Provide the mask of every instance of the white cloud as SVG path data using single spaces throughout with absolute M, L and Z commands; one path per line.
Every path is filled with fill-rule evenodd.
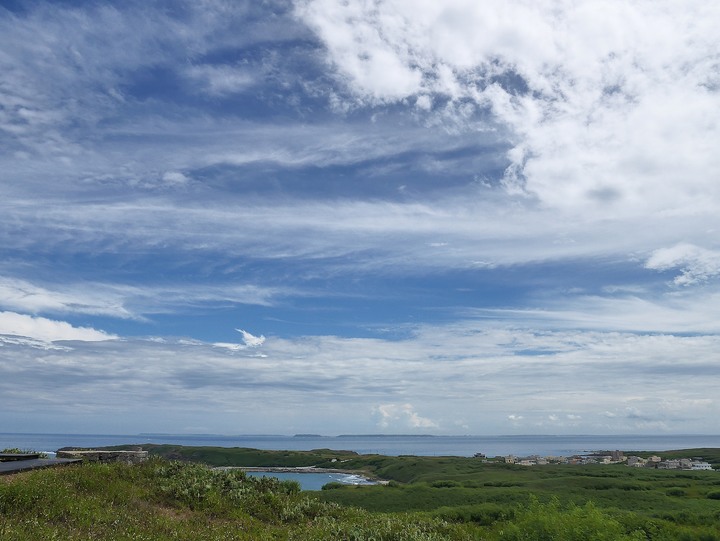
M 119 292 L 108 291 L 108 287 L 90 287 L 86 284 L 50 289 L 38 285 L 28 281 L 0 275 L 0 307 L 35 313 L 45 312 L 56 313 L 81 313 L 103 315 L 109 315 L 122 318 L 127 318 L 132 316 L 128 310 L 124 307 Z
M 220 342 L 213 343 L 212 345 L 217 348 L 221 348 L 236 352 L 240 352 L 249 348 L 256 348 L 262 345 L 266 340 L 263 335 L 255 336 L 245 330 L 239 329 L 234 329 L 238 332 L 242 334 L 243 344 Z M 265 358 L 265 355 L 261 356 Z
M 680 268 L 682 273 L 673 279 L 675 284 L 685 286 L 701 283 L 720 275 L 720 251 L 710 250 L 686 243 L 682 243 L 671 247 L 659 249 L 653 252 L 645 264 L 646 268 L 661 271 Z
M 77 282 L 63 283 L 58 276 L 52 289 L 29 281 L 0 275 L 0 307 L 32 313 L 74 313 L 100 315 L 126 319 L 140 319 L 149 314 L 182 312 L 201 304 L 230 303 L 271 306 L 277 297 L 293 294 L 302 295 L 303 293 L 289 289 L 271 288 L 247 284 L 205 285 L 181 284 L 173 287 L 166 285 L 161 286 L 145 285 L 132 286 L 121 284 L 90 282 Z
M 255 83 L 256 76 L 243 70 L 239 67 L 223 65 L 216 66 L 208 65 L 199 65 L 190 67 L 187 71 L 188 76 L 200 84 L 202 89 L 212 95 L 221 96 L 240 92 L 246 89 Z
M 517 325 L 551 329 L 582 329 L 612 331 L 683 333 L 693 332 L 720 333 L 720 290 L 708 286 L 704 289 L 675 291 L 662 296 L 644 295 L 601 296 L 580 294 L 543 300 L 542 307 L 534 308 L 468 310 L 467 313 L 479 317 L 510 321 Z
M 261 335 L 259 336 L 255 336 L 248 332 L 244 330 L 240 329 L 236 329 L 237 332 L 241 333 L 244 344 L 248 347 L 257 347 L 261 345 L 265 342 L 265 336 Z
M 162 341 L 127 339 L 72 343 L 72 351 L 48 349 L 38 356 L 37 346 L 20 339 L 0 346 L 0 408 L 13 412 L 14 396 L 37 396 L 37 413 L 79 411 L 96 412 L 98 427 L 109 410 L 120 402 L 141 431 L 164 430 L 209 418 L 219 427 L 240 423 L 249 431 L 347 433 L 367 433 L 380 427 L 395 434 L 412 429 L 446 434 L 456 429 L 457 411 L 482 411 L 484 415 L 465 420 L 464 432 L 506 434 L 509 428 L 525 431 L 556 415 L 555 427 L 570 432 L 649 432 L 661 423 L 670 430 L 702 432 L 719 428 L 711 413 L 716 409 L 717 356 L 720 352 L 720 339 L 716 336 L 639 335 L 631 333 L 555 332 L 516 328 L 489 328 L 480 322 L 466 321 L 450 325 L 418 327 L 412 335 L 402 340 L 355 339 L 330 336 L 309 336 L 292 339 L 274 338 L 263 345 L 261 358 L 253 348 L 226 348 L 196 340 Z M 70 338 L 64 331 L 42 339 Z M 544 356 L 524 353 L 544 349 Z
M 40 317 L 35 317 L 6 311 L 0 313 L 0 334 L 7 335 L 25 337 L 45 342 L 66 341 L 100 341 L 117 339 L 117 336 L 87 327 L 75 327 L 66 322 L 52 320 Z
M 713 120 L 720 105 L 717 64 L 720 40 L 711 21 L 720 18 L 720 6 L 699 1 L 689 3 L 600 1 L 568 2 L 478 2 L 455 0 L 444 3 L 390 0 L 373 3 L 348 3 L 337 0 L 309 0 L 301 3 L 297 13 L 324 39 L 330 58 L 352 91 L 363 99 L 400 101 L 410 97 L 437 94 L 491 108 L 496 121 L 510 129 L 514 146 L 508 155 L 512 163 L 505 173 L 508 186 L 538 197 L 543 204 L 583 214 L 590 213 L 612 217 L 661 212 L 681 214 L 717 206 L 719 189 L 710 171 L 720 171 L 720 157 L 712 150 L 720 145 L 720 126 Z M 383 72 L 384 65 L 398 65 L 396 70 Z
M 221 342 L 217 342 L 212 344 L 213 346 L 219 348 L 223 348 L 232 351 L 240 351 L 246 348 L 247 346 L 242 344 L 230 343 Z
M 172 185 L 184 185 L 188 183 L 189 179 L 186 175 L 181 172 L 177 171 L 168 171 L 164 173 L 162 178 L 165 183 Z
M 414 406 L 408 403 L 400 404 L 391 403 L 379 405 L 373 409 L 381 417 L 377 424 L 382 428 L 400 428 L 404 427 L 415 428 L 439 428 L 436 422 L 428 418 L 420 416 L 415 410 Z
M 648 247 L 683 234 L 703 240 L 707 234 L 697 231 L 695 220 L 677 220 L 675 232 L 663 227 L 661 218 L 614 222 L 588 220 L 580 223 L 566 223 L 553 212 L 528 209 L 517 205 L 478 199 L 472 193 L 425 203 L 418 202 L 312 201 L 272 202 L 253 200 L 241 205 L 215 201 L 210 206 L 186 202 L 120 202 L 86 203 L 49 210 L 41 224 L 35 220 L 35 207 L 0 202 L 1 215 L 8 224 L 29 224 L 25 235 L 8 235 L 2 239 L 6 246 L 33 249 L 55 246 L 59 242 L 70 243 L 80 251 L 132 241 L 140 250 L 156 252 L 159 248 L 172 253 L 212 253 L 221 260 L 233 260 L 239 256 L 263 259 L 302 259 L 318 261 L 331 266 L 347 261 L 348 269 L 393 268 L 399 271 L 440 268 L 476 268 L 479 260 L 485 267 L 542 261 L 614 256 L 647 251 Z M 342 257 L 361 253 L 361 261 Z M 192 230 L 184 226 L 190 218 L 193 224 Z M 67 230 L 74 231 L 70 239 L 66 234 Z M 443 239 L 444 245 L 437 244 L 438 237 Z
M 157 110 L 152 116 L 130 98 L 124 103 L 115 97 L 125 74 L 156 65 L 177 66 L 177 56 L 197 56 L 240 38 L 232 28 L 250 5 L 188 7 L 189 21 L 174 20 L 159 10 L 60 10 L 42 4 L 26 18 L 6 22 L 4 68 L 14 86 L 4 97 L 7 111 L 23 111 L 6 123 L 24 131 L 14 139 L 38 151 L 16 150 L 34 159 L 21 161 L 8 152 L 0 166 L 22 180 L 11 186 L 0 208 L 0 221 L 8 230 L 2 246 L 31 250 L 63 245 L 81 251 L 121 251 L 127 242 L 143 253 L 214 253 L 223 258 L 300 258 L 328 264 L 323 271 L 376 268 L 424 271 L 442 268 L 483 268 L 550 260 L 633 256 L 643 258 L 658 246 L 673 245 L 680 237 L 701 247 L 708 244 L 710 226 L 718 222 L 714 126 L 709 109 L 716 110 L 712 57 L 697 51 L 716 49 L 712 6 L 684 6 L 680 17 L 646 2 L 628 7 L 624 2 L 548 4 L 384 1 L 368 12 L 365 4 L 324 1 L 302 2 L 298 12 L 325 41 L 331 59 L 363 102 L 395 100 L 416 116 L 429 109 L 426 126 L 392 121 L 358 125 L 346 120 L 291 125 L 212 118 L 204 111 Z M 350 198 L 336 201 L 237 199 L 204 188 L 192 171 L 270 163 L 283 172 L 296 167 L 351 166 L 370 159 L 385 161 L 402 154 L 452 153 L 469 141 L 512 143 L 511 160 L 523 194 L 535 193 L 549 210 L 538 209 L 531 197 L 504 197 L 493 188 L 466 188 L 445 196 L 439 189 L 427 197 L 412 195 L 396 203 Z M 232 90 L 238 66 L 198 64 L 194 69 L 205 83 Z M 124 188 L 159 184 L 198 190 L 172 197 L 150 199 Z M 49 45 L 69 27 L 80 29 L 66 50 L 55 50 Z M 473 111 L 493 107 L 493 130 L 466 110 L 471 101 Z M 117 34 L 133 38 L 123 51 L 111 47 Z M 536 93 L 512 92 L 522 78 Z M 678 31 L 656 40 L 671 19 Z M 446 241 L 435 254 L 425 248 L 438 239 Z M 86 131 L 67 128 L 66 123 L 82 121 Z M 462 127 L 451 137 L 446 132 L 453 121 Z M 405 68 L 385 70 L 389 58 Z M 45 210 L 42 224 L 36 219 L 39 207 Z M 48 49 L 56 56 L 49 61 L 42 53 Z M 59 167 L 56 157 L 71 159 Z
M 301 1 L 297 13 L 326 43 L 329 64 L 346 87 L 302 80 L 303 72 L 271 73 L 259 65 L 200 63 L 268 40 L 309 37 L 281 15 L 249 29 L 242 19 L 253 3 L 184 3 L 183 19 L 144 3 L 128 10 L 107 5 L 68 8 L 46 3 L 0 20 L 0 147 L 0 169 L 17 181 L 3 183 L 0 201 L 0 245 L 8 256 L 0 268 L 0 410 L 9 411 L 32 395 L 37 417 L 91 411 L 98 427 L 119 407 L 142 428 L 167 431 L 169 426 L 243 426 L 253 430 L 364 432 L 377 428 L 451 431 L 459 411 L 483 411 L 483 416 L 464 422 L 470 432 L 501 433 L 551 420 L 570 431 L 582 417 L 583 431 L 718 430 L 715 420 L 720 297 L 716 232 L 720 226 L 718 95 L 718 5 L 711 2 L 503 2 L 382 0 L 377 2 Z M 626 285 L 618 275 L 600 296 L 574 289 L 538 293 L 515 309 L 471 311 L 453 324 L 406 326 L 401 340 L 312 336 L 265 339 L 238 328 L 243 340 L 211 343 L 197 339 L 110 340 L 113 334 L 29 314 L 85 314 L 131 319 L 138 326 L 150 315 L 186 313 L 219 305 L 278 306 L 280 298 L 309 292 L 231 279 L 245 269 L 267 273 L 268 283 L 282 283 L 273 268 L 291 264 L 297 284 L 308 278 L 424 275 L 428 283 L 450 268 L 495 277 L 506 266 L 522 279 L 534 263 L 569 262 L 575 266 L 607 262 L 644 276 Z M 185 270 L 199 283 L 170 283 L 172 272 L 153 285 L 141 271 L 126 283 L 112 283 L 101 265 L 63 278 L 52 265 L 59 252 L 115 262 L 123 272 L 151 258 Z M 243 110 L 222 108 L 253 85 L 259 85 L 298 114 L 242 121 Z M 337 198 L 320 186 L 301 193 L 294 181 L 305 174 L 359 168 L 365 176 Z M 157 70 L 188 84 L 147 98 L 132 94 Z M 469 167 L 459 172 L 442 155 L 484 153 L 471 163 L 492 162 L 488 178 Z M 701 286 L 658 291 L 651 272 L 677 270 L 676 284 Z M 380 184 L 393 185 L 391 200 L 366 195 Z M 329 121 L 321 97 L 337 112 L 365 108 Z M 444 186 L 445 172 L 467 177 L 467 184 Z M 421 187 L 413 176 L 416 170 L 428 175 Z M 76 340 L 71 350 L 51 340 Z

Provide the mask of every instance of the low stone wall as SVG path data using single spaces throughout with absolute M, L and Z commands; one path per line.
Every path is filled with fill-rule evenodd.
M 135 464 L 143 462 L 148 459 L 148 451 L 117 451 L 95 450 L 57 450 L 57 458 L 79 459 L 89 462 L 99 462 L 103 463 L 116 462 L 121 462 L 129 464 Z

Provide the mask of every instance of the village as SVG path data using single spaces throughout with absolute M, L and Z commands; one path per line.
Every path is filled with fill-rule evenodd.
M 647 458 L 632 455 L 626 457 L 622 451 L 616 450 L 583 455 L 563 456 L 546 456 L 532 455 L 525 457 L 518 457 L 514 455 L 508 455 L 504 457 L 496 457 L 495 460 L 501 460 L 508 464 L 514 464 L 522 466 L 535 466 L 553 464 L 588 465 L 592 464 L 607 465 L 625 463 L 628 467 L 670 470 L 715 471 L 711 464 L 699 457 L 673 459 L 663 460 L 661 456 L 654 455 Z M 487 460 L 484 454 L 478 452 L 475 457 Z

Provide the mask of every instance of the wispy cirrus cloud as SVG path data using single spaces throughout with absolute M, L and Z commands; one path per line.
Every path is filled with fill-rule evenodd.
M 466 313 L 491 319 L 514 321 L 518 324 L 544 328 L 585 329 L 607 331 L 663 333 L 720 333 L 720 327 L 718 323 L 720 294 L 716 288 L 702 288 L 696 291 L 676 292 L 654 295 L 589 295 L 581 293 L 567 295 L 562 299 L 536 299 L 534 308 L 530 306 L 509 309 L 495 308 L 466 311 Z
M 556 430 L 575 430 L 580 417 L 584 430 L 645 433 L 661 422 L 669 430 L 711 430 L 707 415 L 715 406 L 717 336 L 641 335 L 626 333 L 536 331 L 518 328 L 485 328 L 481 322 L 467 321 L 447 326 L 422 326 L 403 341 L 320 336 L 289 339 L 270 337 L 259 347 L 230 350 L 199 341 L 126 339 L 70 343 L 72 351 L 47 349 L 38 357 L 36 348 L 23 343 L 8 343 L 0 347 L 0 401 L 6 411 L 13 411 L 13 397 L 30 391 L 40 397 L 33 407 L 24 406 L 25 415 L 52 417 L 56 411 L 60 422 L 69 409 L 85 408 L 89 424 L 120 404 L 136 430 L 155 429 L 171 411 L 180 411 L 196 422 L 204 418 L 215 430 L 233 419 L 253 431 L 262 431 L 269 421 L 281 432 L 293 433 L 302 428 L 328 433 L 347 433 L 347 415 L 352 412 L 356 431 L 386 430 L 452 433 L 456 428 L 457 412 L 482 408 L 482 418 L 467 419 L 465 430 L 495 433 L 542 431 L 551 422 Z M 642 416 L 627 413 L 642 411 Z
M 80 313 L 100 315 L 109 315 L 123 318 L 132 317 L 131 312 L 123 306 L 121 295 L 117 291 L 110 295 L 107 287 L 92 287 L 88 288 L 88 284 L 74 284 L 69 287 L 49 289 L 21 279 L 0 276 L 0 307 L 32 313 Z
M 216 303 L 270 306 L 280 298 L 290 295 L 305 295 L 287 288 L 276 288 L 234 283 L 196 286 L 186 284 L 154 286 L 149 284 L 131 286 L 126 284 L 70 281 L 54 284 L 51 289 L 26 280 L 0 276 L 0 307 L 35 314 L 41 313 L 58 314 L 84 314 L 108 316 L 124 319 L 141 319 L 148 315 L 188 311 L 201 305 L 211 305 Z

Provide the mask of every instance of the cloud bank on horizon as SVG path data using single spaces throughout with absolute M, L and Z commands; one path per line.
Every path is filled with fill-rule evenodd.
M 513 433 L 717 432 L 720 307 L 720 41 L 716 29 L 720 6 L 705 2 L 535 1 L 314 1 L 204 2 L 5 3 L 0 9 L 0 383 L 0 404 L 9 414 L 8 431 L 198 432 L 352 433 L 357 432 Z M 120 414 L 112 427 L 104 422 L 109 412 Z

